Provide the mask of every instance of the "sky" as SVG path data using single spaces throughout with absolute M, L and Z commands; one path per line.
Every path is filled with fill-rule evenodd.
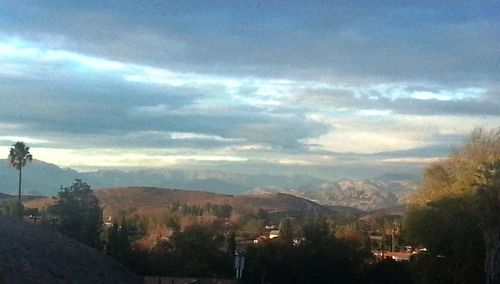
M 8 148 L 18 140 L 29 145 L 34 158 L 79 170 L 153 168 L 191 168 L 237 172 L 303 174 L 326 178 L 366 177 L 388 172 L 420 174 L 422 167 L 446 155 L 463 142 L 475 127 L 500 127 L 500 5 L 494 1 L 146 1 L 36 1 L 0 0 L 0 151 L 8 155 Z

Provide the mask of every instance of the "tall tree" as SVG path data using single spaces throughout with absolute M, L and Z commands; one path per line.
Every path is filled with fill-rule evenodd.
M 476 182 L 475 208 L 481 217 L 481 222 L 485 247 L 486 247 L 485 256 L 485 270 L 487 283 L 500 283 L 500 159 L 496 159 L 482 165 L 479 170 L 476 176 Z
M 49 208 L 49 211 L 59 217 L 58 229 L 62 234 L 96 248 L 100 248 L 100 235 L 102 231 L 102 210 L 97 199 L 93 194 L 91 186 L 77 178 L 74 183 L 68 187 L 61 188 L 56 199 L 56 203 Z
M 473 131 L 468 141 L 459 149 L 448 157 L 428 167 L 424 172 L 424 182 L 422 187 L 413 198 L 413 209 L 409 210 L 410 221 L 412 214 L 426 211 L 438 213 L 437 207 L 445 209 L 443 205 L 454 203 L 459 204 L 461 209 L 471 218 L 475 215 L 477 219 L 481 221 L 479 225 L 482 232 L 485 250 L 485 261 L 484 266 L 487 283 L 500 283 L 500 216 L 500 177 L 500 128 L 491 130 L 477 129 Z M 435 236 L 439 235 L 430 226 L 422 226 L 423 230 L 419 233 Z M 456 226 L 464 226 L 464 222 L 458 222 Z M 443 212 L 453 213 L 458 211 L 443 210 Z M 461 200 L 460 203 L 456 203 L 455 200 Z M 445 224 L 450 227 L 450 221 Z
M 107 242 L 105 250 L 105 253 L 119 261 L 124 265 L 130 264 L 130 260 L 132 249 L 130 238 L 130 232 L 129 227 L 127 223 L 123 217 L 121 225 L 115 222 L 112 227 L 108 229 L 107 234 Z
M 28 161 L 31 162 L 32 160 L 32 156 L 29 151 L 29 147 L 26 146 L 24 142 L 18 141 L 10 149 L 9 156 L 8 156 L 10 164 L 19 171 L 19 179 L 18 186 L 19 184 L 18 193 L 18 202 L 21 203 L 21 199 L 22 177 L 22 169 Z

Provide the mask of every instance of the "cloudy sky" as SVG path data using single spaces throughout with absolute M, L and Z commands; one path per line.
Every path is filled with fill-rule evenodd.
M 83 170 L 106 168 L 167 167 L 195 167 L 214 170 L 274 173 L 305 173 L 321 177 L 368 176 L 386 172 L 418 172 L 423 165 L 445 155 L 465 138 L 474 127 L 500 127 L 500 5 L 494 1 L 155 1 L 33 1 L 0 0 L 0 150 L 7 156 L 9 146 L 19 140 L 27 142 L 36 158 L 62 166 Z

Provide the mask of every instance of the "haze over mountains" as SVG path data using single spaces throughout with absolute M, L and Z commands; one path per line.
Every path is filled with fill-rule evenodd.
M 409 175 L 388 174 L 375 179 L 354 181 L 348 180 L 335 182 L 312 177 L 305 175 L 292 175 L 240 174 L 210 171 L 159 169 L 126 171 L 114 170 L 102 170 L 91 172 L 79 172 L 73 169 L 63 168 L 39 160 L 35 160 L 23 170 L 23 193 L 35 195 L 51 196 L 56 194 L 61 185 L 65 186 L 71 184 L 75 178 L 80 178 L 91 185 L 94 189 L 129 186 L 146 186 L 197 190 L 234 195 L 284 192 L 315 201 L 324 205 L 339 205 L 359 208 L 365 210 L 369 210 L 394 206 L 404 203 L 406 196 L 416 188 L 418 177 Z M 0 192 L 16 195 L 18 178 L 17 171 L 9 167 L 7 160 L 0 160 Z

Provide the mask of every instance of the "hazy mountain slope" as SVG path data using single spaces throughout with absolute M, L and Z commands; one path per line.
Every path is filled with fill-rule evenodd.
M 327 181 L 307 176 L 295 175 L 291 176 L 281 175 L 253 174 L 242 174 L 212 171 L 186 170 L 158 169 L 152 169 L 150 170 L 120 171 L 100 171 L 85 173 L 83 175 L 85 179 L 91 181 L 94 188 L 134 186 L 142 186 L 175 188 L 207 191 L 226 194 L 241 194 L 257 187 L 297 188 L 303 190 L 308 190 Z
M 162 187 L 177 188 L 208 191 L 220 193 L 227 193 L 238 194 L 248 190 L 248 187 L 240 183 L 234 183 L 229 180 L 218 177 L 222 174 L 210 174 L 203 172 L 201 173 L 177 170 L 156 169 L 154 170 L 116 171 L 118 170 L 89 172 L 83 174 L 84 179 L 95 188 L 121 187 L 126 186 L 139 186 Z
M 213 171 L 203 171 L 160 169 L 124 171 L 116 170 L 104 170 L 81 173 L 71 169 L 63 169 L 51 164 L 35 160 L 23 169 L 23 193 L 35 195 L 55 195 L 62 184 L 64 186 L 71 184 L 75 178 L 80 178 L 91 185 L 94 189 L 114 187 L 135 186 L 165 187 L 207 191 L 230 194 L 240 194 L 259 186 L 265 187 L 296 188 L 307 190 L 325 182 L 324 180 L 305 176 L 268 175 L 264 174 L 253 175 L 229 173 Z M 0 160 L 0 192 L 12 194 L 16 194 L 18 186 L 18 171 L 9 166 L 8 160 Z
M 95 189 L 117 187 L 128 187 L 132 186 L 143 187 L 174 188 L 238 195 L 245 193 L 257 194 L 283 192 L 306 198 L 324 205 L 329 205 L 355 207 L 364 210 L 370 210 L 404 204 L 407 195 L 415 189 L 418 179 L 415 175 L 387 174 L 373 180 L 354 181 L 350 180 L 335 182 L 328 181 L 303 175 L 292 175 L 242 174 L 211 171 L 159 169 L 126 171 L 110 170 L 81 173 L 71 169 L 63 169 L 51 164 L 36 160 L 23 169 L 23 193 L 34 195 L 44 195 L 49 196 L 56 195 L 61 185 L 65 186 L 71 184 L 75 178 L 81 178 Z M 17 195 L 18 172 L 9 166 L 7 160 L 0 160 L 0 192 Z
M 10 199 L 14 197 L 14 196 L 1 193 L 0 194 L 0 199 Z
M 61 185 L 68 185 L 76 178 L 82 178 L 83 174 L 71 169 L 63 169 L 55 165 L 47 163 L 37 160 L 33 160 L 32 163 L 28 163 L 23 169 L 23 177 L 22 181 L 23 189 L 23 194 L 40 195 L 53 195 L 58 191 Z M 9 166 L 8 160 L 0 160 L 0 192 L 17 195 L 18 189 L 18 171 L 15 169 Z
M 58 234 L 34 225 L 0 216 L 0 283 L 122 283 L 142 283 L 141 279 L 98 251 Z
M 418 184 L 416 181 L 396 181 L 368 180 L 360 181 L 344 180 L 346 181 L 322 183 L 319 187 L 308 191 L 277 189 L 281 192 L 284 192 L 309 199 L 323 205 L 340 206 L 344 206 L 357 208 L 366 211 L 382 208 L 392 207 L 405 204 L 409 195 L 417 188 Z M 257 193 L 275 192 L 276 189 L 267 190 L 261 188 L 252 192 Z

